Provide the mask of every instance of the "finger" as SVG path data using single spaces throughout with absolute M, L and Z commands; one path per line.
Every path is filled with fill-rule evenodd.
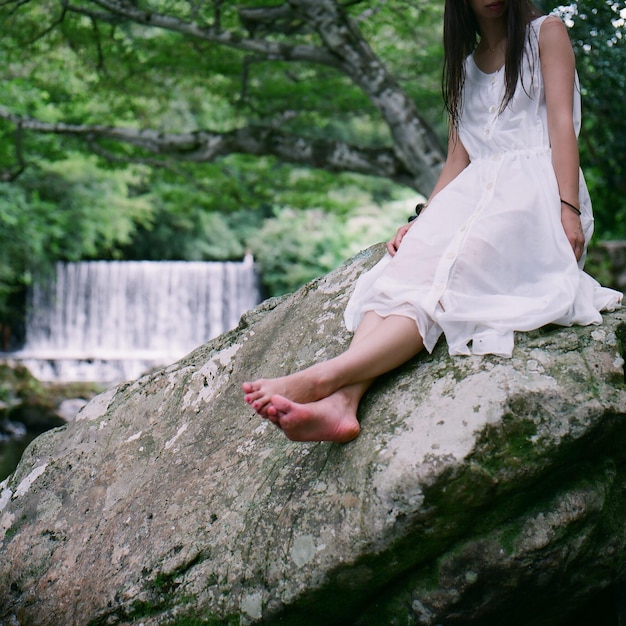
M 391 256 L 395 255 L 402 241 L 404 236 L 408 230 L 409 225 L 404 225 L 399 227 L 394 237 L 386 243 L 387 250 Z
M 402 241 L 402 235 L 398 232 L 395 237 L 390 242 L 393 249 L 393 251 L 392 255 L 394 255 L 398 250 Z
M 584 249 L 584 240 L 578 237 L 573 237 L 570 242 L 576 258 L 579 261 L 581 257 Z

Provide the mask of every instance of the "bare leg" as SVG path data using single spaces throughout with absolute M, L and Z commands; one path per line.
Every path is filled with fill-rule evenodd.
M 245 394 L 245 401 L 252 405 L 255 410 L 261 415 L 269 419 L 278 425 L 271 414 L 268 414 L 268 408 L 271 406 L 269 402 L 263 402 L 259 400 L 261 391 L 260 386 L 266 384 L 273 386 L 275 393 L 272 395 L 279 395 L 287 391 L 280 388 L 281 382 L 289 378 L 289 375 L 284 377 L 269 379 L 260 379 L 252 383 L 249 382 L 243 383 L 242 387 Z M 373 312 L 369 312 L 365 314 L 363 319 L 356 330 L 351 342 L 350 348 L 357 344 L 377 328 L 379 324 L 383 322 L 383 318 Z M 300 402 L 307 402 L 303 394 L 300 398 Z
M 419 352 L 424 346 L 415 322 L 410 318 L 393 315 L 383 318 L 374 313 L 368 313 L 361 324 L 349 349 L 339 356 L 288 376 L 272 379 L 260 379 L 254 382 L 243 384 L 246 402 L 250 403 L 258 412 L 264 416 L 273 396 L 282 396 L 296 403 L 309 403 L 328 397 L 336 391 L 353 384 L 368 381 L 402 364 Z
M 259 414 L 274 421 L 267 411 L 270 405 L 267 400 L 268 394 L 264 394 L 261 400 L 262 387 L 267 385 L 268 389 L 271 387 L 274 393 L 270 393 L 269 396 L 274 395 L 286 394 L 288 381 L 294 376 L 286 376 L 272 379 L 260 379 L 252 383 L 247 382 L 242 385 L 243 390 L 245 394 L 245 401 L 252 405 Z M 373 312 L 369 312 L 365 314 L 363 319 L 356 330 L 351 342 L 350 348 L 355 346 L 377 328 L 385 319 Z M 298 399 L 301 402 L 307 402 L 306 388 L 302 390 L 305 391 L 298 396 L 294 394 L 294 399 Z M 312 396 L 310 402 L 319 398 Z M 307 382 L 303 380 L 305 387 L 309 387 Z M 280 386 L 284 383 L 286 383 L 283 388 Z M 309 368 L 302 372 L 307 372 Z

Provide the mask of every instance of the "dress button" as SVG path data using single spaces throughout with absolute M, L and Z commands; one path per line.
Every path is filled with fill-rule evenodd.
M 490 132 L 490 130 L 491 129 L 488 128 L 484 129 L 483 134 L 485 136 L 489 136 Z
M 448 252 L 446 256 L 447 259 L 451 259 L 455 258 L 455 254 L 452 252 Z
M 496 110 L 496 109 L 495 105 L 491 105 L 493 106 L 490 106 L 489 111 L 490 113 L 494 113 Z
M 494 185 L 493 182 L 489 182 L 486 186 L 486 189 L 489 190 L 493 189 Z

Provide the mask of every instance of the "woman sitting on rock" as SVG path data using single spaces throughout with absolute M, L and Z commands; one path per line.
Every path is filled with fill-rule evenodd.
M 564 325 L 601 323 L 600 311 L 619 307 L 622 294 L 602 287 L 582 269 L 585 248 L 593 229 L 592 207 L 579 164 L 577 137 L 580 126 L 580 100 L 573 52 L 565 26 L 557 17 L 543 15 L 529 0 L 446 0 L 444 23 L 444 96 L 450 118 L 448 156 L 437 183 L 419 218 L 403 226 L 387 244 L 388 254 L 372 269 L 360 277 L 344 314 L 347 328 L 356 331 L 347 352 L 288 376 L 243 383 L 245 401 L 293 440 L 348 442 L 361 431 L 356 414 L 360 399 L 376 377 L 399 366 L 425 348 L 430 352 L 443 332 L 452 355 L 487 354 L 511 356 L 515 331 L 529 331 L 551 323 Z

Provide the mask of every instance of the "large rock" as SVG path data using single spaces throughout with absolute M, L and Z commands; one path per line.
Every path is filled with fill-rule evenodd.
M 623 562 L 626 531 L 626 391 L 623 354 L 626 341 L 626 314 L 606 314 L 602 327 L 550 328 L 519 336 L 513 357 L 449 357 L 444 344 L 378 381 L 361 404 L 362 435 L 351 444 L 294 444 L 244 404 L 239 386 L 244 379 L 282 374 L 341 352 L 350 342 L 340 317 L 355 277 L 381 256 L 379 246 L 291 296 L 268 302 L 244 317 L 239 328 L 207 344 L 173 366 L 103 393 L 83 409 L 76 422 L 43 435 L 32 443 L 15 473 L 0 486 L 0 622 L 13 625 L 186 624 L 446 624 L 565 624 L 583 603 L 614 583 Z

